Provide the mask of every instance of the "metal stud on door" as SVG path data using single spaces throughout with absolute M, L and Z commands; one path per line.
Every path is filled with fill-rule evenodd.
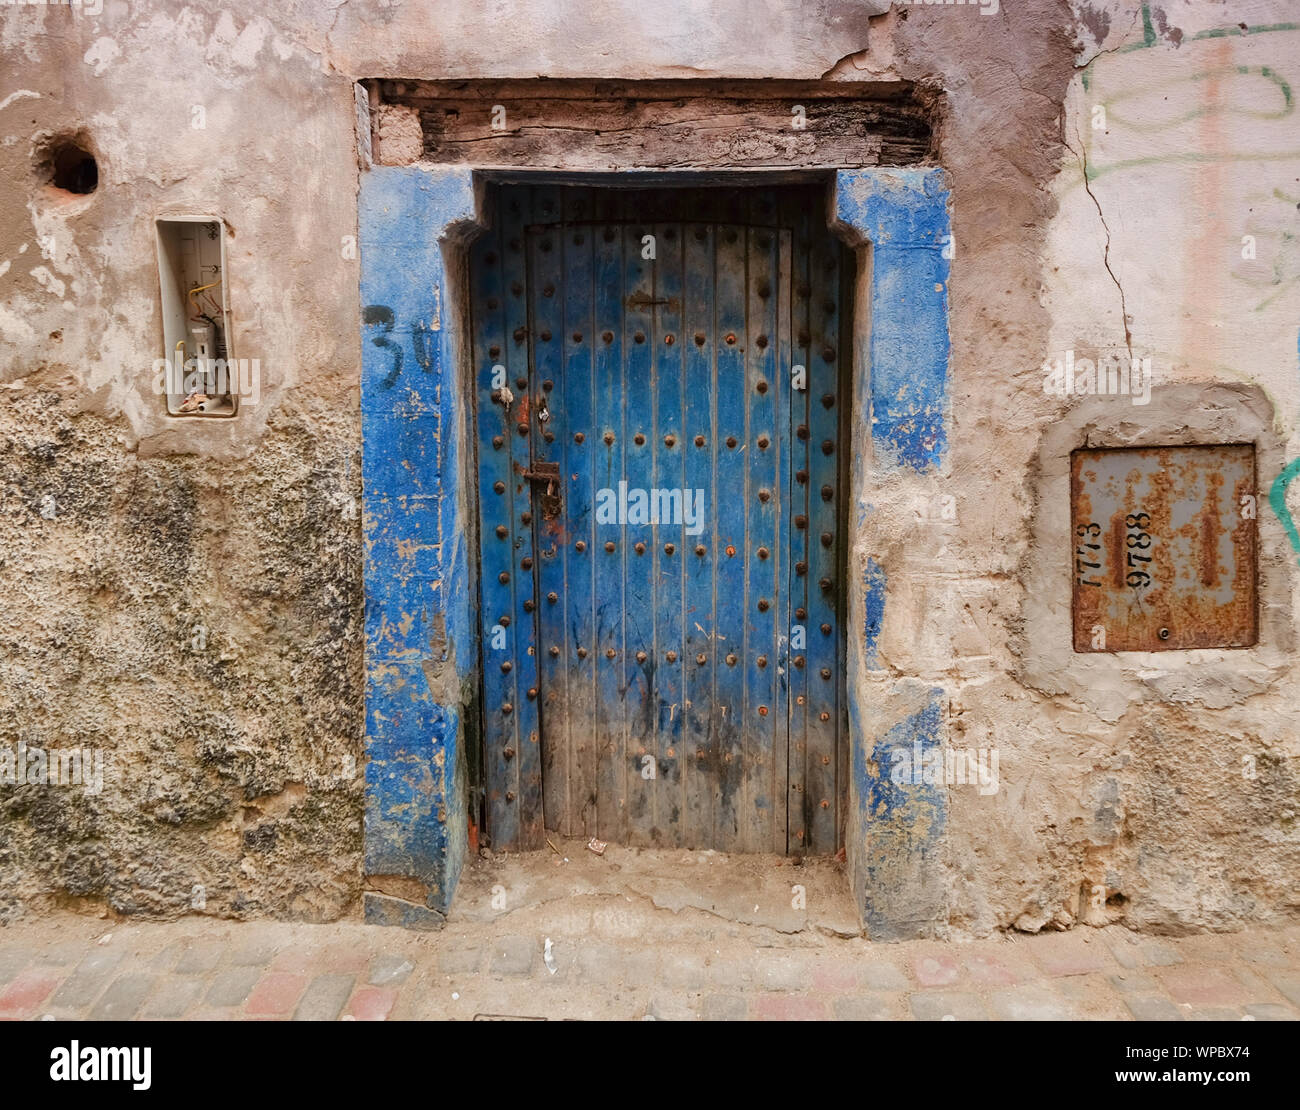
M 480 468 L 486 821 L 493 845 L 537 847 L 542 828 L 632 844 L 829 853 L 836 851 L 843 779 L 841 593 L 839 334 L 847 255 L 823 227 L 817 193 L 793 187 L 758 191 L 711 189 L 675 194 L 537 186 L 500 188 L 494 198 L 499 219 L 471 253 Z

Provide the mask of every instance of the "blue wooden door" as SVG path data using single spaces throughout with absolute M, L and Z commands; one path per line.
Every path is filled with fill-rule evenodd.
M 472 355 L 477 387 L 486 834 L 497 848 L 538 848 L 546 829 L 627 844 L 829 855 L 840 847 L 845 773 L 842 610 L 843 555 L 841 325 L 852 282 L 850 257 L 826 229 L 819 190 L 798 187 L 670 191 L 514 186 L 495 191 L 493 227 L 471 247 Z

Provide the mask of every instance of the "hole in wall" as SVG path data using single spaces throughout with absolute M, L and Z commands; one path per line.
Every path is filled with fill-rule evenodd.
M 99 169 L 96 157 L 90 149 L 90 144 L 84 135 L 61 134 L 53 136 L 39 148 L 37 158 L 38 171 L 45 183 L 59 192 L 73 196 L 85 196 L 95 192 L 99 182 Z

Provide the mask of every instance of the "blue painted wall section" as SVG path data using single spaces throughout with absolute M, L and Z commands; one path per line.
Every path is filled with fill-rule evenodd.
M 368 921 L 436 928 L 449 906 L 466 852 L 467 818 L 464 784 L 464 693 L 475 653 L 470 632 L 472 590 L 464 540 L 458 454 L 466 418 L 462 389 L 457 388 L 456 352 L 448 296 L 447 234 L 474 219 L 473 178 L 468 170 L 425 171 L 413 168 L 375 167 L 362 177 L 360 205 L 362 336 L 361 402 L 363 439 L 366 665 L 366 787 L 364 861 L 367 875 L 416 880 L 428 893 L 423 903 L 367 891 L 365 906 Z
M 854 471 L 859 527 L 870 528 L 871 504 L 881 479 L 900 472 L 938 476 L 947 456 L 949 411 L 948 372 L 950 356 L 947 247 L 951 240 L 948 192 L 942 170 L 843 170 L 835 176 L 833 213 L 837 226 L 854 244 L 871 244 L 869 343 L 864 352 L 867 373 L 856 381 L 855 412 L 869 412 L 872 465 L 855 459 Z M 893 752 L 919 753 L 943 744 L 943 691 L 918 680 L 866 674 L 879 669 L 878 646 L 886 602 L 886 570 L 869 556 L 862 570 L 863 623 L 855 657 L 863 670 L 848 677 L 852 772 L 846 835 L 851 887 L 869 935 L 876 939 L 904 939 L 935 934 L 946 918 L 946 895 L 937 858 L 946 822 L 946 786 L 892 782 Z
M 947 287 L 950 265 L 944 249 L 950 241 L 949 196 L 941 169 L 841 172 L 836 175 L 835 220 L 872 244 L 870 371 L 872 438 L 878 464 L 926 471 L 941 466 L 947 449 L 949 336 Z

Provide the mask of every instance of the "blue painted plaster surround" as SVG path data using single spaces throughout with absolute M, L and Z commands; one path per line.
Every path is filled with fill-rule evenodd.
M 465 856 L 467 818 L 464 765 L 466 691 L 479 656 L 465 537 L 473 504 L 470 460 L 461 461 L 465 430 L 472 420 L 456 364 L 454 305 L 448 291 L 451 241 L 476 218 L 473 173 L 465 168 L 374 167 L 362 177 L 360 216 L 363 324 L 362 387 L 366 629 L 366 774 L 365 863 L 367 875 L 416 879 L 428 892 L 424 906 L 376 894 L 366 898 L 368 919 L 422 925 L 448 909 Z M 865 368 L 855 385 L 855 413 L 870 413 L 870 461 L 855 459 L 852 490 L 857 521 L 867 520 L 873 479 L 892 471 L 934 475 L 944 463 L 948 439 L 948 198 L 941 170 L 840 170 L 833 181 L 832 222 L 852 245 L 870 245 L 870 297 L 857 329 L 867 342 Z M 935 857 L 946 819 L 944 788 L 889 782 L 890 752 L 899 745 L 929 747 L 941 743 L 943 691 L 908 679 L 868 683 L 884 612 L 887 568 L 867 558 L 864 573 L 851 577 L 851 611 L 866 615 L 850 642 L 850 807 L 847 836 L 853 894 L 873 938 L 925 935 L 940 918 L 942 897 Z M 692 184 L 691 174 L 664 181 Z

